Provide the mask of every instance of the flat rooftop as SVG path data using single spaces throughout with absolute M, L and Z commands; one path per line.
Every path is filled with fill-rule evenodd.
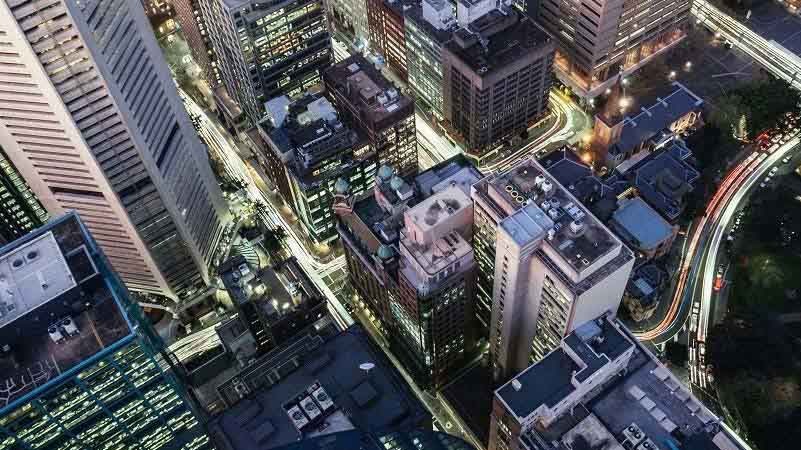
M 578 273 L 623 246 L 618 238 L 612 233 L 578 200 L 534 159 L 529 159 L 521 162 L 508 171 L 495 175 L 488 180 L 487 187 L 488 195 L 510 216 L 519 210 L 525 209 L 516 219 L 510 217 L 504 229 L 524 230 L 514 238 L 519 244 L 528 239 L 539 239 L 545 237 L 544 243 L 548 246 Z M 524 220 L 523 214 L 533 220 Z M 525 224 L 533 225 L 526 228 Z
M 211 419 L 208 425 L 212 437 L 221 447 L 236 450 L 262 450 L 293 443 L 300 439 L 353 429 L 377 433 L 412 430 L 430 423 L 431 417 L 382 352 L 359 326 L 353 326 L 333 337 L 323 338 L 309 334 L 290 345 L 270 353 L 218 388 L 225 401 L 233 404 L 227 410 Z
M 547 391 L 562 393 L 561 398 L 571 393 L 573 384 L 565 379 L 582 374 L 566 361 L 567 367 L 548 361 L 566 358 L 578 362 L 565 352 L 566 347 L 572 350 L 582 349 L 577 354 L 585 370 L 598 370 L 603 366 L 605 357 L 612 361 L 634 347 L 625 372 L 610 377 L 602 389 L 591 390 L 547 426 L 537 422 L 525 431 L 520 439 L 547 442 L 545 449 L 560 450 L 577 441 L 584 441 L 594 448 L 613 450 L 640 448 L 647 439 L 658 450 L 673 448 L 697 448 L 727 450 L 744 450 L 730 434 L 721 427 L 720 420 L 699 402 L 684 385 L 631 335 L 618 320 L 605 319 L 588 322 L 598 328 L 580 326 L 564 340 L 561 346 L 542 361 L 528 368 L 515 379 L 521 384 L 521 390 L 515 390 L 511 381 L 496 391 L 496 397 L 506 403 L 516 416 L 525 417 L 542 404 L 555 405 L 560 399 Z
M 544 50 L 550 52 L 553 47 L 550 37 L 537 25 L 529 18 L 512 10 L 505 12 L 495 9 L 469 24 L 469 29 L 460 28 L 446 45 L 447 50 L 458 58 L 472 70 L 485 76 L 510 65 L 517 61 L 524 60 L 533 56 L 539 57 L 539 52 Z M 482 39 L 487 45 L 481 44 Z
M 657 212 L 652 208 L 640 197 L 635 197 L 624 202 L 613 214 L 611 223 L 614 229 L 620 227 L 631 239 L 636 246 L 643 249 L 651 249 L 656 247 L 671 236 L 673 232 L 672 226 Z
M 107 283 L 114 282 L 103 278 L 97 265 L 106 264 L 99 256 L 97 248 L 74 213 L 55 220 L 0 249 L 0 416 L 8 408 L 27 399 L 37 391 L 70 375 L 111 345 L 133 334 L 131 328 L 124 315 L 120 301 Z
M 470 193 L 470 187 L 481 179 L 483 176 L 479 170 L 462 154 L 458 154 L 426 170 L 415 177 L 414 183 L 421 195 L 428 196 L 443 189 L 451 185 L 459 186 L 469 197 Z
M 356 54 L 328 68 L 323 75 L 332 88 L 348 99 L 350 103 L 361 111 L 362 120 L 368 120 L 373 123 L 385 123 L 386 119 L 396 116 L 404 116 L 413 114 L 413 101 L 404 95 L 371 64 L 363 56 Z

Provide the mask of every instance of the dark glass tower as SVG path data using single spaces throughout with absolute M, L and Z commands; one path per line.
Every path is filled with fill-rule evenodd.
M 47 220 L 48 215 L 17 169 L 9 159 L 4 149 L 0 146 L 0 244 L 4 244 L 21 237 L 32 230 L 42 225 Z
M 211 448 L 207 436 L 186 400 L 169 358 L 162 350 L 162 343 L 144 318 L 77 215 L 73 213 L 57 219 L 0 249 L 0 449 L 86 450 L 90 449 L 190 450 Z

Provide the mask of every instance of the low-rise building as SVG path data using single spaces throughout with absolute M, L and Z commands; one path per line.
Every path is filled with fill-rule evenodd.
M 490 450 L 550 450 L 602 448 L 612 450 L 636 449 L 651 450 L 685 448 L 719 450 L 749 450 L 748 446 L 708 409 L 617 320 L 607 314 L 581 325 L 563 339 L 555 350 L 496 390 L 491 418 Z
M 373 343 L 361 327 L 354 325 L 344 331 L 327 336 L 311 332 L 264 356 L 219 385 L 216 390 L 225 409 L 208 422 L 209 432 L 216 447 L 222 450 L 265 450 L 343 431 L 356 430 L 371 433 L 403 432 L 431 428 L 431 416 L 384 354 L 383 350 Z
M 662 257 L 669 251 L 678 231 L 679 226 L 669 224 L 664 218 L 639 197 L 622 199 L 609 222 L 610 227 L 627 245 L 638 253 L 637 257 L 646 260 Z
M 220 277 L 242 322 L 246 325 L 253 337 L 260 352 L 264 353 L 289 340 L 302 330 L 325 318 L 327 314 L 326 299 L 293 257 L 277 263 L 272 267 L 260 269 L 240 255 L 223 262 L 219 269 Z

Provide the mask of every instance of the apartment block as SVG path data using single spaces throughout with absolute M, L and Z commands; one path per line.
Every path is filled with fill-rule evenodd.
M 241 108 L 249 124 L 254 127 L 263 117 L 265 103 L 270 99 L 284 95 L 295 98 L 315 85 L 320 84 L 322 71 L 332 63 L 331 41 L 322 0 L 286 0 L 278 2 L 265 2 L 254 0 L 200 0 L 212 47 L 221 73 L 222 84 L 228 94 Z
M 554 52 L 554 42 L 531 19 L 508 7 L 497 9 L 491 0 L 470 3 L 465 0 L 457 4 L 457 21 L 460 27 L 443 49 L 444 81 L 444 94 L 443 111 L 451 130 L 462 143 L 468 153 L 479 159 L 486 154 L 514 140 L 520 140 L 530 127 L 548 114 Z
M 337 238 L 333 208 L 334 195 L 346 193 L 357 195 L 372 188 L 377 168 L 376 151 L 372 148 L 364 135 L 342 123 L 341 116 L 323 94 L 308 94 L 293 102 L 284 97 L 269 102 L 272 119 L 260 122 L 259 132 L 267 145 L 262 150 L 266 171 L 286 202 L 292 207 L 311 239 L 317 243 L 329 243 Z
M 479 317 L 486 318 L 490 291 L 492 298 L 489 328 L 490 353 L 496 379 L 505 379 L 543 357 L 557 346 L 562 338 L 585 321 L 609 311 L 615 313 L 619 305 L 634 262 L 634 254 L 578 200 L 534 159 L 522 161 L 509 170 L 489 176 L 473 186 L 472 193 L 476 212 L 474 245 L 480 273 Z
M 339 113 L 343 123 L 366 136 L 369 144 L 377 153 L 379 164 L 391 166 L 403 177 L 416 175 L 418 168 L 416 132 L 413 101 L 398 91 L 376 68 L 360 55 L 355 55 L 327 69 L 323 75 L 327 93 Z
M 0 375 L 3 387 L 0 416 L 3 431 L 0 446 L 3 450 L 36 448 L 46 450 L 111 448 L 181 450 L 204 450 L 213 448 L 190 401 L 172 355 L 164 351 L 163 342 L 134 302 L 87 229 L 75 213 L 68 213 L 0 249 L 0 262 L 4 286 L 0 301 Z
M 644 65 L 656 55 L 668 49 L 684 37 L 690 14 L 690 0 L 650 0 L 631 2 L 620 0 L 584 0 L 572 3 L 555 0 L 528 1 L 526 7 L 523 1 L 517 1 L 519 5 L 559 42 L 555 66 L 556 72 L 562 82 L 571 87 L 577 95 L 587 98 L 596 97 L 617 81 L 619 76 L 626 76 Z
M 139 0 L 113 0 L 94 2 L 57 0 L 50 2 L 24 1 L 0 4 L 0 42 L 7 51 L 8 64 L 0 70 L 0 86 L 7 90 L 0 97 L 0 108 L 8 112 L 0 119 L 0 139 L 9 158 L 49 213 L 54 216 L 73 209 L 78 212 L 129 289 L 152 294 L 153 306 L 172 308 L 170 302 L 162 303 L 156 296 L 179 300 L 204 292 L 210 282 L 209 271 L 229 214 L 209 165 L 207 153 L 188 118 Z
M 667 450 L 671 449 L 750 450 L 749 446 L 696 398 L 686 386 L 627 330 L 623 324 L 609 315 L 604 315 L 579 326 L 561 341 L 557 348 L 495 391 L 490 428 L 490 450 L 549 450 L 602 448 L 612 450 Z
M 475 263 L 471 244 L 472 236 L 473 206 L 468 193 L 470 185 L 479 179 L 480 175 L 462 156 L 445 162 L 421 174 L 411 184 L 396 176 L 387 165 L 379 170 L 373 195 L 343 198 L 335 207 L 339 216 L 338 230 L 344 247 L 352 284 L 380 321 L 396 354 L 420 387 L 437 388 L 445 384 L 455 372 L 474 356 L 476 336 L 472 310 L 475 292 Z

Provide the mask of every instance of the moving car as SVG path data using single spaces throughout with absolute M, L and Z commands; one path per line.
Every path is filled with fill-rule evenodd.
M 716 292 L 720 291 L 722 289 L 724 282 L 723 276 L 725 271 L 724 265 L 720 265 L 718 268 L 715 278 L 713 286 L 713 290 Z

